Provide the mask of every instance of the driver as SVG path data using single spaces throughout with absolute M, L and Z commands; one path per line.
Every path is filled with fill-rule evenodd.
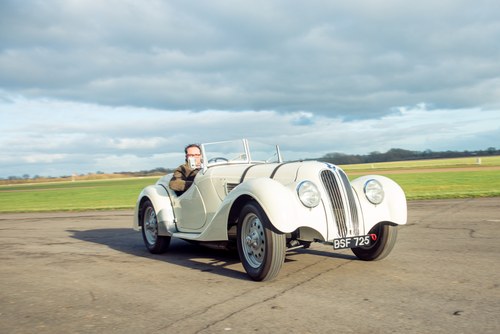
M 173 176 L 169 183 L 169 187 L 177 193 L 177 195 L 180 195 L 186 191 L 192 184 L 196 175 L 201 167 L 201 150 L 199 144 L 191 144 L 186 146 L 184 151 L 185 151 L 186 162 L 178 167 L 175 171 Z

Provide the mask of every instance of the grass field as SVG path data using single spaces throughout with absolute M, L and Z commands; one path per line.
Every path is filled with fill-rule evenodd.
M 401 170 L 410 169 L 438 169 L 453 168 L 476 167 L 496 167 L 500 166 L 500 156 L 489 156 L 485 157 L 471 157 L 463 158 L 441 159 L 425 160 L 403 161 L 378 163 L 364 164 L 342 165 L 341 167 L 347 172 L 353 171 L 388 170 L 403 169 Z
M 140 192 L 145 186 L 155 183 L 159 177 L 149 177 L 147 178 L 134 178 L 114 180 L 82 181 L 14 185 L 10 186 L 0 186 L 0 212 L 21 212 L 44 211 L 85 210 L 119 209 L 132 208 Z
M 393 174 L 377 173 L 389 177 L 398 183 L 403 188 L 408 200 L 423 199 L 469 198 L 480 197 L 496 197 L 500 196 L 500 169 L 488 171 L 457 171 L 414 173 L 401 173 Z
M 418 161 L 411 161 L 388 163 L 340 166 L 347 172 L 351 179 L 368 174 L 378 174 L 387 176 L 394 180 L 402 186 L 409 200 L 422 199 L 462 198 L 477 197 L 500 197 L 500 157 L 481 157 L 481 162 L 479 166 L 477 158 L 450 159 Z M 145 186 L 155 183 L 159 177 L 117 179 L 86 181 L 41 183 L 7 185 L 0 185 L 0 212 L 25 212 L 48 211 L 82 210 L 123 209 L 133 208 L 138 195 Z

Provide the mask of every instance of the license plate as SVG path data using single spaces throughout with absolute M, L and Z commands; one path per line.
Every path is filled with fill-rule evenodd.
M 334 239 L 333 242 L 333 247 L 335 250 L 339 249 L 354 248 L 364 246 L 368 246 L 371 244 L 372 240 L 376 240 L 376 236 L 375 238 L 374 235 L 365 235 L 363 236 L 357 236 L 349 237 Z

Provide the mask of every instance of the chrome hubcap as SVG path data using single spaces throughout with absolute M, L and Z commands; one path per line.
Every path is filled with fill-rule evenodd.
M 248 214 L 245 218 L 242 223 L 242 233 L 241 238 L 243 251 L 247 261 L 252 267 L 256 268 L 260 267 L 264 259 L 265 253 L 265 234 L 264 227 L 262 223 L 258 217 L 254 214 Z
M 158 232 L 157 222 L 157 218 L 153 208 L 148 206 L 144 215 L 144 225 L 143 227 L 145 236 L 149 244 L 153 245 L 156 243 Z

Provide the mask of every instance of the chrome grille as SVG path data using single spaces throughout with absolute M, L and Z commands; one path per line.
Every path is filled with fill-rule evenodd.
M 354 197 L 354 193 L 351 186 L 347 176 L 343 171 L 339 170 L 338 173 L 341 177 L 345 189 L 347 194 L 349 205 L 353 230 L 354 235 L 359 235 L 359 225 L 358 212 L 356 207 L 356 203 Z
M 337 170 L 333 171 L 329 170 L 323 170 L 321 173 L 321 178 L 324 186 L 329 196 L 334 216 L 337 225 L 339 236 L 344 237 L 350 234 L 359 235 L 359 222 L 354 195 L 347 176 L 341 171 Z

